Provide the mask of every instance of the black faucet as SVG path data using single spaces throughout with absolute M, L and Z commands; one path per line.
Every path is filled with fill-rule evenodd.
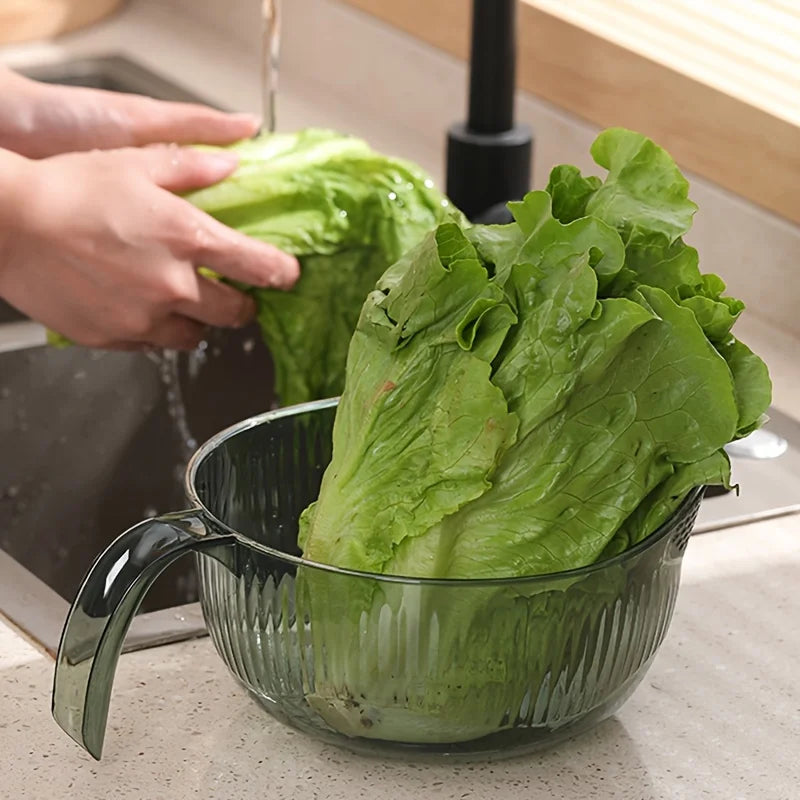
M 528 126 L 514 124 L 516 61 L 516 34 L 517 0 L 473 0 L 471 52 L 468 117 L 466 123 L 453 124 L 447 133 L 447 195 L 474 222 L 493 223 L 509 222 L 511 218 L 505 204 L 509 201 L 519 199 L 530 189 L 533 136 Z

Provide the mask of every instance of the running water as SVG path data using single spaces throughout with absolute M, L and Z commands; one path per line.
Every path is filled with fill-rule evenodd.
M 262 44 L 261 77 L 263 129 L 271 133 L 276 130 L 277 100 L 281 30 L 281 0 L 262 0 Z M 157 364 L 166 395 L 168 412 L 174 422 L 181 446 L 182 463 L 176 466 L 176 476 L 180 479 L 188 461 L 196 449 L 198 444 L 189 427 L 180 378 L 180 355 L 177 351 L 166 350 L 159 353 L 150 352 L 149 356 Z M 197 349 L 188 354 L 187 368 L 190 379 L 196 377 L 198 371 L 207 358 L 207 342 L 201 342 Z
M 183 472 L 189 459 L 196 449 L 198 444 L 189 427 L 180 380 L 179 361 L 180 355 L 177 351 L 165 350 L 159 353 L 151 352 L 147 355 L 158 365 L 161 379 L 165 391 L 169 416 L 173 419 L 180 443 L 182 463 L 176 466 L 176 472 L 180 481 Z M 189 354 L 189 370 L 196 373 L 200 363 L 205 359 L 206 342 L 201 342 L 197 349 Z
M 279 68 L 281 21 L 281 0 L 262 0 L 262 60 L 261 64 L 262 72 L 261 77 L 263 124 L 265 130 L 271 133 L 276 129 L 276 111 Z

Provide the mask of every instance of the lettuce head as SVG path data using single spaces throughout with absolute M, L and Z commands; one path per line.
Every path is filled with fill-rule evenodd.
M 333 454 L 316 501 L 301 518 L 299 542 L 307 559 L 367 573 L 435 579 L 508 579 L 570 571 L 625 551 L 661 526 L 695 486 L 729 483 L 730 466 L 723 447 L 761 425 L 772 394 L 767 368 L 731 331 L 744 304 L 724 295 L 725 285 L 718 276 L 700 272 L 697 252 L 683 241 L 696 210 L 684 177 L 667 153 L 643 136 L 620 128 L 602 132 L 592 147 L 594 160 L 607 171 L 605 178 L 585 177 L 573 166 L 555 167 L 547 187 L 509 205 L 515 221 L 505 226 L 470 226 L 460 221 L 443 221 L 383 274 L 364 302 L 347 355 L 346 379 L 333 430 Z M 595 574 L 594 583 L 527 595 L 516 585 L 490 585 L 456 594 L 425 583 L 413 596 L 388 580 L 334 585 L 340 578 L 306 568 L 300 575 L 314 653 L 315 679 L 310 701 L 331 725 L 353 735 L 421 742 L 473 739 L 512 724 L 507 712 L 552 672 L 547 653 L 563 651 L 580 632 L 570 629 L 606 596 L 616 598 L 617 570 Z M 401 670 L 405 659 L 415 664 L 422 655 L 409 642 L 431 642 L 434 626 L 437 658 L 424 681 L 409 688 Z M 364 638 L 364 630 L 388 628 L 393 619 L 399 631 L 379 648 Z M 539 627 L 554 615 L 563 621 L 563 640 L 550 642 L 553 626 Z M 538 639 L 542 649 L 527 651 L 510 643 Z

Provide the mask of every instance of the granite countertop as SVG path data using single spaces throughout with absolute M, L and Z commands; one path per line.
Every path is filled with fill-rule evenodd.
M 337 798 L 344 800 L 390 793 L 394 800 L 417 798 L 512 798 L 670 800 L 703 798 L 793 800 L 800 784 L 800 695 L 796 676 L 800 655 L 800 515 L 694 537 L 686 554 L 683 581 L 670 633 L 644 682 L 620 712 L 593 731 L 544 754 L 486 765 L 413 764 L 356 757 L 284 727 L 255 705 L 230 677 L 208 638 L 123 655 L 113 695 L 104 759 L 98 764 L 63 734 L 49 715 L 53 661 L 0 619 L 0 753 L 0 796 L 29 798 L 140 799 Z M 187 0 L 131 2 L 124 13 L 93 30 L 58 43 L 0 49 L 0 59 L 17 66 L 78 55 L 118 52 L 134 54 L 139 61 L 231 108 L 257 110 L 257 83 L 243 76 L 256 74 L 257 56 L 203 23 L 178 13 Z M 355 111 L 312 81 L 301 85 L 289 76 L 281 103 L 282 127 L 318 124 L 358 131 L 384 150 L 401 152 L 430 168 L 440 159 L 439 144 L 375 112 Z M 796 367 L 797 340 L 756 317 L 744 318 L 738 330 L 772 367 L 776 405 L 790 414 L 800 393 L 800 371 Z M 545 135 L 557 141 L 560 123 Z
M 670 632 L 645 680 L 621 711 L 594 730 L 545 753 L 491 764 L 457 765 L 416 764 L 369 759 L 317 742 L 276 722 L 256 705 L 229 675 L 208 638 L 129 654 L 120 660 L 103 760 L 96 763 L 64 734 L 50 717 L 49 704 L 53 662 L 0 622 L 0 751 L 4 754 L 0 777 L 4 797 L 163 800 L 201 797 L 210 800 L 309 798 L 352 800 L 390 792 L 394 800 L 426 798 L 549 798 L 553 800 L 696 800 L 700 798 L 782 800 L 796 798 L 800 772 L 800 693 L 797 683 L 800 643 L 796 622 L 800 615 L 800 516 L 786 518 L 693 537 L 685 556 L 683 580 Z

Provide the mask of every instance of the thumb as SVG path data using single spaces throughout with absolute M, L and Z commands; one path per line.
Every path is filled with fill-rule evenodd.
M 238 164 L 238 155 L 229 151 L 219 150 L 210 151 L 172 145 L 154 145 L 143 148 L 139 151 L 144 162 L 144 167 L 151 179 L 160 187 L 175 193 L 180 193 L 209 186 L 222 180 L 234 172 Z

